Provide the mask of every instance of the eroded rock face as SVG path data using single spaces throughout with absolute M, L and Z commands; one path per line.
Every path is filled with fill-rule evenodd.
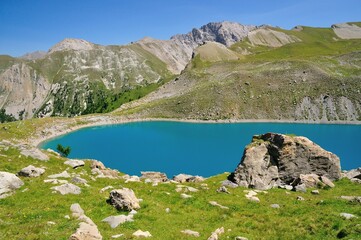
M 110 192 L 110 196 L 108 200 L 108 204 L 109 203 L 119 210 L 125 210 L 129 211 L 136 210 L 140 208 L 139 201 L 132 190 L 127 188 L 123 188 L 121 189 L 113 190 Z
M 281 185 L 285 185 L 290 184 L 294 181 L 299 178 L 301 174 L 314 174 L 320 176 L 324 176 L 331 180 L 335 180 L 341 178 L 340 159 L 334 154 L 325 150 L 305 137 L 293 137 L 281 134 L 271 133 L 254 136 L 251 144 L 246 147 L 241 162 L 233 173 L 229 176 L 230 180 L 241 186 L 250 187 L 260 189 L 266 189 Z

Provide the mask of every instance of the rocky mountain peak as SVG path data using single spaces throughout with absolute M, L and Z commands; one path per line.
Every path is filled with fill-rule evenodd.
M 20 57 L 21 59 L 30 60 L 34 60 L 41 59 L 45 57 L 47 53 L 44 51 L 34 51 L 36 52 L 27 53 Z
M 48 52 L 51 53 L 58 51 L 69 50 L 91 50 L 94 48 L 94 44 L 82 39 L 79 39 L 67 38 L 56 44 L 51 48 L 50 48 Z
M 186 34 L 175 35 L 170 39 L 177 40 L 183 42 L 192 42 L 198 45 L 206 41 L 212 41 L 221 43 L 227 46 L 229 46 L 241 40 L 247 36 L 249 32 L 257 28 L 256 26 L 250 25 L 243 25 L 239 23 L 233 22 L 223 21 L 225 22 L 212 22 L 202 26 L 199 29 L 195 28 L 190 32 Z

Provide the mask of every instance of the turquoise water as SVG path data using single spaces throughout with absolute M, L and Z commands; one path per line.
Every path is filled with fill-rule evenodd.
M 311 124 L 263 123 L 191 123 L 156 121 L 158 122 L 141 122 L 86 128 L 59 137 L 44 143 L 41 147 L 45 149 L 50 148 L 55 150 L 58 143 L 64 146 L 71 146 L 72 150 L 69 158 L 88 158 L 100 160 L 108 167 L 133 175 L 140 175 L 140 171 L 156 171 L 165 172 L 169 177 L 181 173 L 204 176 L 206 177 L 225 172 L 232 172 L 238 164 L 243 154 L 243 149 L 251 140 L 253 135 L 269 132 L 274 132 L 306 136 L 327 150 L 340 156 L 342 169 L 349 169 L 361 167 L 360 146 L 361 125 L 333 125 Z

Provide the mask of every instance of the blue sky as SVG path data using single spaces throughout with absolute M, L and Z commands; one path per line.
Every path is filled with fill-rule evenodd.
M 65 38 L 81 38 L 91 42 L 105 45 L 114 44 L 125 44 L 148 36 L 160 39 L 169 39 L 172 35 L 189 32 L 193 27 L 199 27 L 209 22 L 222 21 L 226 20 L 255 25 L 268 24 L 288 29 L 296 25 L 327 27 L 334 23 L 350 21 L 361 21 L 361 0 L 221 0 L 0 0 L 0 54 L 6 54 L 14 56 L 19 56 L 27 52 L 38 50 L 47 50 L 53 45 Z

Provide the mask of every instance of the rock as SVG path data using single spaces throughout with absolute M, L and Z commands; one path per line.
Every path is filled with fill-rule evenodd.
M 296 200 L 297 199 L 299 201 L 304 201 L 305 199 L 301 196 L 297 196 Z
M 253 202 L 258 202 L 256 203 L 260 202 L 260 199 L 258 197 L 252 196 L 251 197 L 247 197 L 247 199 Z
M 149 179 L 153 182 L 164 182 L 168 181 L 168 179 L 165 173 L 149 171 L 144 171 L 146 172 L 141 172 L 142 176 L 140 177 L 143 179 Z
M 133 236 L 138 237 L 143 237 L 147 238 L 152 236 L 149 231 L 146 231 L 138 230 L 132 234 Z
M 118 210 L 128 210 L 126 211 L 136 210 L 140 208 L 139 201 L 132 190 L 127 188 L 121 188 L 123 189 L 112 190 L 110 193 L 110 198 L 109 196 L 108 202 Z
M 354 218 L 358 218 L 358 217 L 352 214 L 346 213 L 340 213 L 340 216 L 346 219 L 347 220 Z
M 24 185 L 23 181 L 14 174 L 6 172 L 0 171 L 0 199 L 2 199 L 9 196 L 13 193 L 13 191 L 19 188 Z
M 106 169 L 103 163 L 99 161 L 95 160 L 91 160 L 91 166 L 90 164 L 91 169 L 95 169 L 104 170 Z
M 31 165 L 28 166 L 19 171 L 18 174 L 19 176 L 30 177 L 38 177 L 44 173 L 45 171 L 45 169 L 41 168 L 37 168 Z
M 27 157 L 30 157 L 39 160 L 44 161 L 48 161 L 49 159 L 49 157 L 40 150 L 36 148 L 33 148 L 29 149 L 21 147 L 22 148 L 23 148 L 20 153 L 21 154 Z
M 349 171 L 345 171 L 342 173 L 342 177 L 344 178 L 348 178 L 349 179 L 353 182 L 357 183 L 361 183 L 361 168 L 356 168 L 358 169 L 353 169 Z
M 110 236 L 115 239 L 118 238 L 122 237 L 125 235 L 123 234 L 119 234 L 115 235 Z
M 209 203 L 213 206 L 220 207 L 222 209 L 230 209 L 228 207 L 224 206 L 223 206 L 219 204 L 215 201 L 209 201 Z
M 65 215 L 64 218 L 66 219 L 70 219 L 70 216 L 69 215 Z
M 252 190 L 251 191 L 247 191 L 247 194 L 245 196 L 248 198 L 254 196 L 258 195 L 256 194 L 258 193 Z
M 126 183 L 131 182 L 140 182 L 140 178 L 139 177 L 135 175 L 131 176 L 127 175 L 125 175 L 121 177 L 127 181 L 125 181 Z
M 180 174 L 175 176 L 174 175 L 173 180 L 180 183 L 189 182 L 200 182 L 204 181 L 204 178 L 199 176 L 195 176 L 184 174 Z
M 195 188 L 191 187 L 186 187 L 187 191 L 192 192 L 198 192 L 199 190 Z
M 293 186 L 289 185 L 285 185 L 285 189 L 289 191 L 293 190 Z
M 235 183 L 229 180 L 225 180 L 221 182 L 221 185 L 225 187 L 234 188 L 236 188 L 240 186 Z
M 194 230 L 185 229 L 187 230 L 182 230 L 181 233 L 183 233 L 183 234 L 195 237 L 199 237 L 200 236 L 199 232 L 193 231 Z
M 71 177 L 69 173 L 67 171 L 63 171 L 62 173 L 50 175 L 49 174 L 48 178 L 69 178 Z
M 91 172 L 93 175 L 97 175 L 96 178 L 104 178 L 117 179 L 119 176 L 119 172 L 116 170 L 110 169 L 106 169 L 102 170 L 97 168 L 93 168 L 91 171 Z
M 129 215 L 134 215 L 138 213 L 136 210 L 131 210 L 129 213 Z M 139 198 L 139 200 L 140 200 L 140 199 Z
M 340 198 L 348 201 L 357 203 L 361 203 L 361 196 L 341 196 Z
M 74 177 L 70 180 L 74 183 L 87 185 L 87 180 L 84 179 L 79 177 Z
M 222 227 L 217 229 L 213 232 L 212 232 L 211 236 L 207 239 L 209 240 L 217 240 L 219 239 L 219 235 L 223 234 L 224 232 L 224 228 Z
M 70 236 L 69 240 L 102 240 L 102 237 L 97 227 L 91 219 L 85 215 L 83 210 L 80 206 L 79 204 L 75 203 L 76 204 L 72 204 L 70 208 L 73 214 L 71 215 L 81 221 L 78 228 L 75 233 Z
M 296 184 L 303 184 L 307 187 L 305 188 L 314 188 L 318 186 L 321 182 L 318 175 L 314 174 L 300 174 L 299 178 L 295 180 Z
M 249 239 L 244 237 L 238 236 L 234 238 L 236 239 L 234 240 L 247 240 Z
M 127 215 L 129 216 L 123 215 L 120 215 L 116 216 L 111 216 L 106 218 L 101 221 L 103 222 L 107 222 L 111 227 L 112 228 L 116 228 L 117 226 L 126 222 L 130 222 L 134 221 L 133 218 L 134 215 Z
M 298 185 L 294 187 L 294 190 L 297 192 L 307 192 L 307 189 L 305 184 L 300 184 L 302 185 Z
M 112 186 L 107 186 L 103 188 L 100 190 L 100 193 L 102 193 L 107 190 L 115 188 Z
M 225 193 L 230 194 L 230 193 L 226 187 L 225 186 L 221 186 L 221 187 L 217 189 L 217 192 L 221 193 Z
M 321 181 L 327 186 L 331 188 L 334 188 L 335 186 L 333 182 L 325 176 L 321 176 Z
M 45 183 L 60 184 L 65 184 L 69 182 L 66 180 L 52 179 L 48 179 L 44 180 Z
M 189 195 L 183 193 L 179 196 L 181 196 L 181 198 L 185 199 L 190 198 L 193 196 Z
M 270 207 L 272 208 L 276 208 L 276 209 L 280 208 L 280 205 L 278 204 L 271 204 Z
M 313 190 L 312 189 L 311 194 L 315 195 L 319 195 L 319 191 L 317 190 Z
M 76 194 L 76 195 L 81 193 L 81 189 L 77 186 L 73 184 L 69 183 L 64 184 L 59 186 L 57 186 L 50 188 L 58 192 L 63 195 L 70 194 Z
M 253 136 L 252 143 L 246 147 L 241 161 L 234 172 L 229 176 L 229 180 L 241 185 L 258 189 L 268 189 L 280 185 L 289 185 L 303 174 L 314 174 L 320 176 L 326 176 L 331 180 L 335 180 L 341 178 L 340 162 L 339 158 L 334 154 L 323 149 L 305 137 L 293 137 L 281 134 L 271 133 Z
M 170 213 L 170 208 L 166 208 L 165 211 L 166 213 Z
M 85 165 L 84 161 L 80 160 L 77 160 L 74 159 L 66 161 L 63 163 L 70 166 L 74 169 Z

